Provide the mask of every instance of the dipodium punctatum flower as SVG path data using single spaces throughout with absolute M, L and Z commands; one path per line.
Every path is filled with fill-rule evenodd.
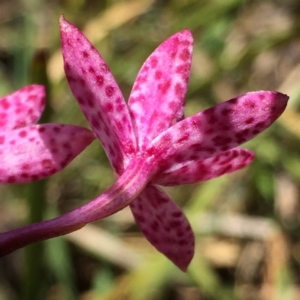
M 268 91 L 251 92 L 222 103 L 188 118 L 184 118 L 184 100 L 190 72 L 193 42 L 191 34 L 187 29 L 177 33 L 166 40 L 153 52 L 143 65 L 135 81 L 127 106 L 118 85 L 103 58 L 80 31 L 62 17 L 60 23 L 65 72 L 72 91 L 94 132 L 102 144 L 111 163 L 119 177 L 114 185 L 94 200 L 71 212 L 54 219 L 35 224 L 0 235 L 0 254 L 5 254 L 31 242 L 64 234 L 77 229 L 88 223 L 110 215 L 129 205 L 139 227 L 150 243 L 166 256 L 182 270 L 186 270 L 194 254 L 194 237 L 190 224 L 180 208 L 176 205 L 159 185 L 169 186 L 199 182 L 217 177 L 237 170 L 249 164 L 253 159 L 253 154 L 250 150 L 234 148 L 249 140 L 270 126 L 285 109 L 288 97 L 278 92 Z
M 45 90 L 43 86 L 39 85 L 30 85 L 0 99 L 0 183 L 23 183 L 38 180 L 54 174 L 62 169 L 94 140 L 94 135 L 90 130 L 78 126 L 59 124 L 48 124 L 36 125 L 43 111 L 45 104 Z

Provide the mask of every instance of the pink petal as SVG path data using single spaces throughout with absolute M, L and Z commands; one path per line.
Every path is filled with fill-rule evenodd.
M 160 135 L 154 140 L 147 151 L 149 156 L 156 156 L 157 163 L 164 164 L 171 159 L 174 161 L 181 160 L 182 156 L 189 155 L 185 159 L 186 161 L 193 160 L 195 155 L 200 160 L 215 156 L 225 151 L 235 147 L 251 139 L 267 128 L 279 117 L 286 107 L 288 96 L 282 94 L 278 92 L 266 91 L 260 91 L 256 92 L 251 92 L 217 105 L 175 124 Z
M 9 95 L 0 98 L 0 129 L 5 130 L 14 129 L 24 127 L 28 125 L 35 124 L 39 119 L 44 109 L 45 103 L 45 88 L 41 85 L 30 85 L 23 88 Z
M 72 91 L 93 130 L 102 143 L 109 159 L 119 175 L 128 163 L 128 157 L 135 153 L 135 139 L 130 118 L 128 109 L 126 105 L 121 92 L 117 84 L 106 63 L 97 51 L 80 31 L 73 25 L 66 21 L 61 16 L 60 23 L 61 29 L 62 49 L 65 65 L 65 72 Z
M 129 101 L 129 107 L 139 144 L 140 150 L 144 150 L 151 140 L 170 126 L 173 120 L 182 119 L 183 113 L 184 97 L 186 93 L 191 64 L 192 48 L 193 41 L 191 33 L 187 30 L 183 30 L 169 38 L 158 47 L 150 56 L 143 65 L 138 75 L 132 90 Z
M 185 162 L 186 161 L 174 163 L 173 166 L 165 170 L 156 177 L 153 181 L 158 184 L 166 186 L 170 186 L 193 183 L 208 180 L 214 178 L 233 172 L 242 168 L 246 166 L 252 162 L 254 158 L 254 154 L 250 150 L 235 148 L 224 152 L 214 157 L 209 158 L 202 160 L 197 160 L 195 155 L 195 161 L 191 161 Z
M 77 126 L 57 124 L 45 124 L 41 125 L 33 125 L 10 131 L 5 131 L 0 134 L 0 183 L 18 183 L 29 182 L 47 177 L 63 169 L 68 164 L 95 139 L 94 134 L 87 129 Z
M 194 236 L 190 224 L 181 210 L 166 194 L 164 191 L 153 185 L 149 184 L 144 190 L 130 205 L 133 215 L 139 227 L 145 236 L 155 248 L 166 256 L 176 265 L 185 272 L 194 254 Z

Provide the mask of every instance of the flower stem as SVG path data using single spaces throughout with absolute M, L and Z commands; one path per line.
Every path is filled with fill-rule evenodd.
M 155 165 L 150 158 L 146 160 L 140 157 L 133 158 L 128 167 L 112 187 L 111 187 L 104 193 L 90 202 L 70 212 L 56 218 L 32 224 L 16 229 L 0 234 L 0 257 L 8 254 L 20 248 L 33 243 L 47 239 L 67 234 L 77 230 L 89 223 L 108 216 L 122 209 L 129 204 L 136 198 L 151 179 L 155 169 Z

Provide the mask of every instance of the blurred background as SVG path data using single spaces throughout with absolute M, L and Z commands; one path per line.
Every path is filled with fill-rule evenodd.
M 89 126 L 72 95 L 64 76 L 60 47 L 58 19 L 61 14 L 81 28 L 105 58 L 127 99 L 139 68 L 150 53 L 172 33 L 188 27 L 193 33 L 195 43 L 189 88 L 186 98 L 186 116 L 248 91 L 265 89 L 278 90 L 291 96 L 288 109 L 274 125 L 252 141 L 243 146 L 254 151 L 256 156 L 255 162 L 243 170 L 207 182 L 166 189 L 172 198 L 184 209 L 196 234 L 196 253 L 187 273 L 183 273 L 153 248 L 140 233 L 128 208 L 72 234 L 33 245 L 0 259 L 0 300 L 72 299 L 91 300 L 195 300 L 236 299 L 247 300 L 300 299 L 300 110 L 300 2 L 296 0 L 130 0 L 125 1 L 109 0 L 94 1 L 90 0 L 0 0 L 0 95 L 4 95 L 32 82 L 45 84 L 47 88 L 47 107 L 41 122 L 58 122 Z M 113 171 L 99 142 L 95 141 L 63 171 L 47 180 L 25 185 L 0 186 L 0 231 L 4 231 L 29 223 L 62 214 L 91 200 L 107 189 L 115 181 Z

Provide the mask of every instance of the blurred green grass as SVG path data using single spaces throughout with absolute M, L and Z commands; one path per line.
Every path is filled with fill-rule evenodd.
M 300 155 L 299 141 L 300 135 L 300 43 L 300 6 L 297 0 L 282 1 L 218 0 L 207 1 L 177 0 L 96 1 L 82 0 L 47 1 L 29 0 L 1 0 L 0 5 L 0 89 L 1 96 L 31 82 L 49 82 L 49 121 L 88 126 L 71 93 L 63 74 L 60 53 L 58 19 L 61 14 L 83 29 L 107 61 L 127 99 L 136 75 L 144 60 L 170 34 L 187 27 L 192 31 L 195 42 L 191 77 L 186 102 L 186 111 L 188 115 L 250 90 L 268 89 L 281 91 L 292 96 L 291 103 L 287 111 L 275 125 L 244 146 L 256 152 L 256 161 L 247 168 L 236 173 L 203 183 L 166 189 L 174 199 L 184 208 L 195 231 L 197 240 L 196 254 L 187 274 L 183 274 L 152 248 L 139 232 L 127 209 L 68 237 L 50 240 L 31 250 L 31 261 L 22 249 L 0 260 L 0 299 L 113 299 L 144 300 L 236 299 L 247 300 L 299 299 L 300 258 L 299 219 Z M 42 203 L 39 218 L 46 218 L 66 212 L 94 198 L 114 182 L 114 174 L 99 143 L 95 142 L 63 171 L 44 182 L 32 185 L 29 189 Z M 0 230 L 4 231 L 30 221 L 30 211 L 38 205 L 27 201 L 28 185 L 1 186 L 0 219 Z M 32 58 L 42 51 L 49 58 L 41 68 L 47 71 L 47 77 L 39 75 Z

